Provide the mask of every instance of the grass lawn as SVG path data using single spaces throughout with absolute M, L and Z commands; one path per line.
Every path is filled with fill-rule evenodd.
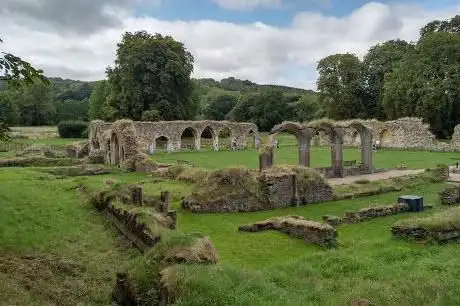
M 115 230 L 105 224 L 103 217 L 79 199 L 75 190 L 71 188 L 76 184 L 71 180 L 50 180 L 42 179 L 45 175 L 27 168 L 9 168 L 0 170 L 0 300 L 10 305 L 75 305 L 80 304 L 91 305 L 108 305 L 110 298 L 110 293 L 113 287 L 116 272 L 127 263 L 129 259 L 138 254 L 134 250 L 126 248 L 126 243 Z
M 410 213 L 380 218 L 358 224 L 341 225 L 338 229 L 338 249 L 326 250 L 279 232 L 239 233 L 237 227 L 276 216 L 296 214 L 319 221 L 324 214 L 343 216 L 344 212 L 374 205 L 394 203 L 401 192 L 262 212 L 199 214 L 178 210 L 178 230 L 182 232 L 202 232 L 210 237 L 220 256 L 218 267 L 187 265 L 178 266 L 179 305 L 346 305 L 349 301 L 364 298 L 378 305 L 460 305 L 460 262 L 456 256 L 460 251 L 460 244 L 430 245 L 393 239 L 390 232 L 391 225 L 396 221 L 420 215 L 428 215 L 444 209 L 439 202 L 438 193 L 446 184 L 424 184 L 403 193 L 423 195 L 426 203 L 434 204 L 434 209 L 420 214 Z M 174 208 L 179 208 L 179 198 L 190 193 L 193 186 L 180 182 L 156 179 L 140 173 L 123 173 L 97 176 L 56 179 L 33 168 L 0 168 L 0 300 L 10 305 L 108 305 L 117 272 L 128 266 L 139 257 L 139 253 L 130 247 L 94 208 L 84 202 L 75 189 L 80 182 L 94 191 L 104 187 L 104 181 L 111 180 L 126 183 L 142 183 L 147 194 L 158 194 L 163 190 L 170 190 Z M 151 157 L 163 162 L 190 161 L 197 166 L 213 169 L 239 165 L 258 168 L 258 155 L 256 150 L 239 151 L 159 153 Z M 413 168 L 426 168 L 441 163 L 454 164 L 460 157 L 459 153 L 441 153 L 383 150 L 374 154 L 375 167 L 388 168 L 404 163 Z M 276 153 L 276 164 L 297 164 L 297 148 L 289 144 L 289 138 L 280 140 L 282 146 Z M 313 166 L 327 166 L 329 162 L 329 150 L 315 147 L 312 151 Z M 345 149 L 345 159 L 359 159 L 358 149 Z M 58 144 L 75 141 L 58 139 L 37 140 Z
M 179 160 L 186 160 L 192 162 L 195 166 L 214 169 L 227 167 L 242 166 L 250 168 L 258 168 L 258 150 L 245 150 L 243 151 L 221 151 L 217 152 L 213 151 L 161 153 L 152 154 L 152 159 L 163 163 L 175 163 Z M 373 158 L 374 166 L 378 168 L 392 168 L 398 165 L 406 164 L 410 168 L 416 168 L 414 169 L 433 167 L 441 163 L 452 165 L 460 160 L 460 153 L 456 152 L 440 152 L 388 150 L 384 149 L 374 153 Z M 290 146 L 288 147 L 281 147 L 275 151 L 275 164 L 289 164 L 294 165 L 298 163 L 298 147 Z M 330 158 L 330 152 L 328 148 L 320 147 L 314 147 L 311 151 L 311 167 L 325 167 L 331 165 Z M 344 151 L 344 160 L 360 160 L 360 152 L 355 148 L 346 148 Z
M 399 193 L 392 193 L 353 200 L 348 200 L 263 212 L 232 214 L 192 214 L 184 211 L 179 214 L 179 231 L 200 231 L 210 236 L 219 253 L 221 261 L 221 268 L 182 267 L 180 271 L 183 294 L 182 305 L 204 305 L 219 300 L 222 305 L 345 305 L 355 299 L 366 299 L 378 305 L 460 305 L 460 262 L 454 254 L 460 253 L 460 244 L 438 245 L 425 245 L 392 238 L 390 228 L 395 221 L 411 217 L 430 214 L 441 209 L 437 193 L 444 185 L 434 184 L 415 187 L 407 193 L 423 195 L 426 203 L 435 204 L 434 209 L 421 214 L 411 213 L 379 218 L 366 222 L 340 226 L 338 230 L 339 247 L 335 250 L 328 250 L 304 243 L 300 240 L 275 231 L 252 233 L 241 233 L 237 231 L 238 226 L 265 219 L 273 216 L 295 214 L 318 220 L 325 214 L 342 216 L 345 211 L 380 204 L 394 203 Z

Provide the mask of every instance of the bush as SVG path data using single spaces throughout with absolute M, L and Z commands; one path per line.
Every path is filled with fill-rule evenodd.
M 85 135 L 85 131 L 87 134 L 88 123 L 83 121 L 62 121 L 58 124 L 57 129 L 58 127 L 58 132 L 61 138 L 81 138 Z

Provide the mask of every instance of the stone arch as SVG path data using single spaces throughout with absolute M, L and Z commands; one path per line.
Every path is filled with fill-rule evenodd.
M 184 149 L 199 150 L 200 145 L 198 141 L 198 134 L 196 129 L 191 126 L 189 126 L 182 129 L 179 134 L 180 144 L 180 149 Z M 191 136 L 192 139 L 191 143 L 183 141 L 184 136 Z
M 207 125 L 200 131 L 199 132 L 198 136 L 197 136 L 199 144 L 199 148 L 200 150 L 203 146 L 204 147 L 208 148 L 209 147 L 214 150 L 218 150 L 217 138 L 216 133 L 212 126 L 208 125 Z
M 388 147 L 392 145 L 393 141 L 393 133 L 388 129 L 383 129 L 379 134 L 380 145 L 383 147 Z
M 310 144 L 306 142 L 308 137 L 305 137 L 305 133 L 306 131 L 302 125 L 298 123 L 294 122 L 284 122 L 275 126 L 274 126 L 270 132 L 269 145 L 271 145 L 275 139 L 277 134 L 281 132 L 285 132 L 290 134 L 294 136 L 297 140 L 299 148 L 299 164 L 305 166 L 309 166 L 309 154 Z M 310 141 L 311 137 L 307 140 Z
M 164 147 L 166 152 L 170 152 L 171 146 L 171 138 L 165 135 L 157 135 L 153 140 L 153 141 L 150 146 L 151 146 L 149 149 L 150 154 L 154 154 L 156 152 L 162 148 L 160 147 Z
M 367 127 L 358 121 L 354 121 L 346 125 L 346 128 L 352 128 L 358 132 L 360 138 L 361 146 L 360 144 L 361 152 L 361 163 L 363 168 L 366 173 L 371 173 L 373 168 L 372 161 L 372 147 L 373 141 L 372 130 Z
M 245 147 L 247 147 L 247 140 L 248 138 L 252 138 L 252 144 L 251 149 L 258 149 L 260 146 L 260 136 L 257 130 L 253 128 L 246 133 L 245 138 Z
M 120 164 L 122 160 L 122 156 L 120 156 L 121 148 L 120 142 L 120 138 L 116 133 L 112 133 L 110 140 L 110 150 L 111 162 L 109 163 L 116 165 Z
M 343 177 L 343 135 L 344 133 L 343 128 L 337 127 L 331 123 L 327 122 L 312 122 L 308 127 L 310 131 L 308 134 L 307 142 L 311 144 L 311 139 L 312 135 L 315 135 L 318 130 L 322 130 L 326 132 L 329 136 L 330 141 L 331 161 L 333 176 L 338 177 Z M 305 166 L 310 166 L 310 153 L 308 148 L 305 152 Z
M 234 134 L 235 134 L 231 127 L 227 125 L 222 125 L 220 129 L 216 131 L 217 145 L 219 150 L 226 149 L 230 150 L 236 148 L 236 144 Z

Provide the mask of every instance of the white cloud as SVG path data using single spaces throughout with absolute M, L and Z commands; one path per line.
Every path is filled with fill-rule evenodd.
M 254 9 L 258 7 L 265 7 L 272 8 L 281 7 L 283 0 L 212 0 L 212 2 L 214 2 L 221 7 L 226 9 L 237 10 L 250 10 Z
M 397 5 L 391 6 L 378 3 L 368 3 L 347 16 L 341 18 L 325 16 L 315 12 L 303 12 L 295 16 L 291 26 L 284 28 L 276 27 L 261 23 L 241 25 L 225 22 L 207 20 L 195 21 L 167 21 L 145 17 L 134 17 L 128 14 L 121 15 L 123 22 L 119 27 L 105 28 L 85 36 L 39 30 L 23 22 L 19 24 L 9 15 L 0 15 L 6 49 L 25 58 L 44 70 L 47 75 L 88 80 L 104 79 L 105 68 L 113 63 L 115 57 L 116 45 L 124 31 L 134 31 L 144 29 L 150 32 L 158 32 L 171 35 L 185 44 L 195 57 L 195 67 L 194 76 L 220 78 L 233 76 L 258 82 L 297 86 L 308 88 L 314 87 L 316 75 L 314 68 L 318 60 L 328 55 L 341 52 L 352 52 L 362 56 L 371 45 L 390 39 L 399 38 L 409 40 L 417 40 L 419 28 L 432 19 L 453 17 L 459 10 L 460 6 L 440 11 L 426 11 L 419 7 L 411 5 Z

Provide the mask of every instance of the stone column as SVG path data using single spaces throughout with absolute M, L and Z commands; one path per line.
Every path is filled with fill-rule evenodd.
M 274 155 L 273 152 L 273 146 L 269 145 L 268 145 L 263 148 L 263 149 L 259 154 L 259 170 L 262 171 L 267 168 L 271 167 L 273 164 Z
M 311 138 L 311 132 L 307 129 L 301 132 L 303 133 L 298 137 L 299 149 L 299 165 L 302 166 L 306 167 L 310 167 L 310 158 Z
M 333 130 L 331 130 L 331 136 L 330 134 L 331 144 L 331 156 L 333 172 L 334 177 L 343 177 L 343 141 L 341 131 L 337 131 L 337 129 Z
M 365 130 L 360 132 L 361 140 L 361 161 L 363 165 L 365 173 L 372 173 L 373 166 L 372 163 L 372 156 L 373 152 L 372 147 L 372 133 L 369 131 Z

